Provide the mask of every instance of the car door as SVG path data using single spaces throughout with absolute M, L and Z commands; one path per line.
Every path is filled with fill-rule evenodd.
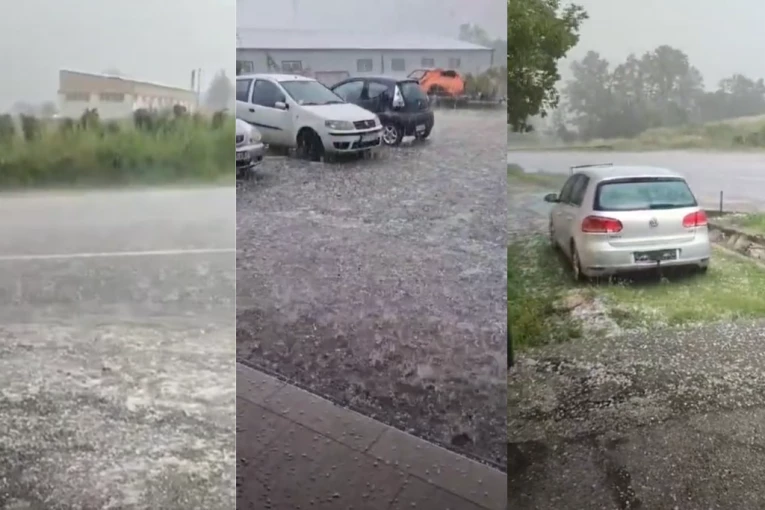
M 560 220 L 561 224 L 561 232 L 565 234 L 565 239 L 562 240 L 561 245 L 565 248 L 567 253 L 571 256 L 570 249 L 571 239 L 574 238 L 580 226 L 580 209 L 582 204 L 586 189 L 589 183 L 589 178 L 585 175 L 576 173 L 569 193 L 565 200 L 560 202 L 561 216 Z
M 235 96 L 236 100 L 235 109 L 235 116 L 251 124 L 254 122 L 253 113 L 249 111 L 250 107 L 251 88 L 254 81 L 252 78 L 237 78 L 236 81 Z
M 333 91 L 344 100 L 349 103 L 359 105 L 364 87 L 364 80 L 360 79 L 354 79 L 340 84 L 332 88 Z
M 389 95 L 389 84 L 380 81 L 368 80 L 364 91 L 362 97 L 363 104 L 361 105 L 366 109 L 374 113 L 379 114 L 384 113 L 387 109 L 387 103 Z
M 292 146 L 296 144 L 296 138 L 293 134 L 292 112 L 288 109 L 280 109 L 275 106 L 278 101 L 287 104 L 286 94 L 276 83 L 266 79 L 258 78 L 253 82 L 249 103 L 246 107 L 246 113 L 249 117 L 247 121 L 254 125 L 261 133 L 264 143 L 282 146 Z
M 578 175 L 571 175 L 564 184 L 558 196 L 558 202 L 553 205 L 550 215 L 550 219 L 556 243 L 564 248 L 570 238 L 569 234 L 564 231 L 565 226 L 564 215 L 564 205 L 570 198 L 572 189 Z

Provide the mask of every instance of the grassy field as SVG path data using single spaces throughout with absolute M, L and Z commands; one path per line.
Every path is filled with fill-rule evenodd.
M 746 232 L 765 236 L 765 214 L 761 213 L 750 213 L 746 214 L 737 214 L 724 217 L 718 220 L 719 222 L 741 230 Z
M 517 244 L 508 248 L 508 317 L 516 349 L 567 340 L 583 334 L 598 334 L 600 331 L 585 331 L 591 323 L 613 324 L 621 330 L 644 330 L 658 327 L 677 326 L 708 322 L 765 317 L 765 267 L 720 249 L 716 249 L 708 274 L 685 275 L 679 274 L 662 277 L 655 275 L 635 281 L 620 280 L 582 285 L 575 285 L 562 258 L 552 250 L 546 238 L 541 236 L 522 244 Z
M 21 132 L 5 136 L 0 142 L 0 188 L 5 189 L 37 187 L 69 187 L 73 186 L 182 183 L 218 181 L 233 173 L 234 159 L 233 143 L 234 135 L 233 118 L 216 125 L 208 119 L 188 116 L 170 120 L 160 128 L 138 128 L 131 122 L 97 124 L 86 127 L 76 125 L 65 130 L 53 125 L 45 125 L 33 136 L 22 136 Z
M 512 164 L 508 164 L 507 169 L 508 187 L 512 189 L 514 187 L 533 187 L 551 189 L 559 189 L 565 181 L 568 176 L 559 174 L 535 173 L 528 173 L 524 172 L 523 168 L 518 165 Z
M 648 130 L 633 138 L 597 139 L 569 144 L 557 143 L 553 141 L 545 141 L 544 137 L 528 136 L 528 143 L 524 143 L 523 138 L 516 136 L 513 143 L 513 150 L 570 150 L 637 151 L 693 149 L 704 150 L 765 150 L 765 116 L 755 116 L 710 123 L 669 128 L 657 128 Z

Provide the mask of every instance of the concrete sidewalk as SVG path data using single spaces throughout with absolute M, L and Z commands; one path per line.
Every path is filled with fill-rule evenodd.
M 505 510 L 507 506 L 507 476 L 501 472 L 361 415 L 255 370 L 237 364 L 237 510 L 398 510 L 409 509 L 432 510 Z

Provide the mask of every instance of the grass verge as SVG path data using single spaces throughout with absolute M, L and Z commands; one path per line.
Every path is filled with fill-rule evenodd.
M 508 315 L 515 348 L 519 350 L 552 342 L 564 341 L 590 332 L 586 328 L 592 323 L 610 323 L 623 330 L 646 330 L 652 328 L 765 317 L 765 267 L 732 253 L 716 248 L 708 274 L 667 274 L 662 276 L 652 273 L 633 279 L 617 279 L 585 285 L 575 285 L 562 258 L 551 249 L 546 239 L 541 236 L 508 248 Z
M 67 130 L 48 126 L 30 139 L 20 136 L 14 136 L 0 143 L 0 189 L 47 187 L 115 186 L 122 185 L 150 185 L 174 183 L 220 182 L 229 174 L 233 174 L 234 160 L 233 142 L 235 129 L 233 118 L 216 126 L 206 118 L 190 117 L 173 120 L 160 129 L 140 129 L 128 121 L 119 124 L 115 123 L 84 127 L 76 126 Z
M 748 213 L 744 214 L 739 214 L 729 215 L 723 218 L 722 223 L 729 225 L 732 227 L 752 234 L 765 235 L 765 213 Z
M 567 177 L 566 175 L 543 173 L 527 173 L 521 166 L 514 164 L 507 164 L 507 170 L 508 188 L 519 187 L 531 187 L 544 188 L 559 189 L 565 181 Z

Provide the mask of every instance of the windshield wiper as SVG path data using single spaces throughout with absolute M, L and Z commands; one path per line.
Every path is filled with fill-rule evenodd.
M 662 203 L 658 203 L 656 204 L 650 204 L 648 208 L 652 210 L 657 209 L 672 209 L 677 208 L 692 207 L 692 204 L 682 204 Z
M 338 100 L 331 100 L 324 103 L 325 104 L 342 104 L 345 102 Z

